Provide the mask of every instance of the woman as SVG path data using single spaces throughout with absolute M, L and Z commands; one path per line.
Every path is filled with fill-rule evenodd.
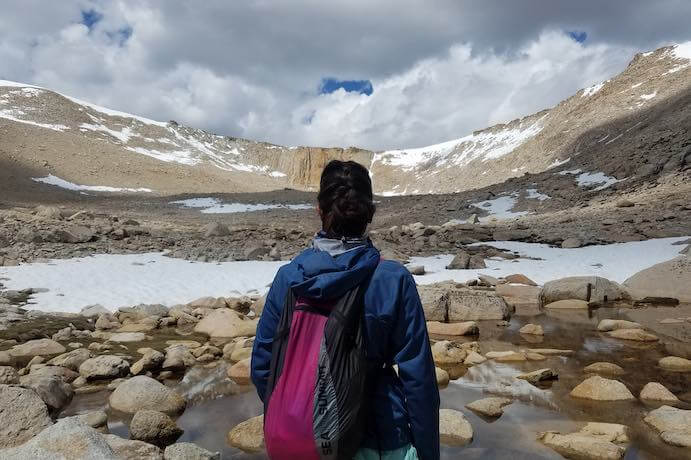
M 294 295 L 316 304 L 343 296 L 361 286 L 364 317 L 362 333 L 367 359 L 379 364 L 361 396 L 367 412 L 362 428 L 364 438 L 354 458 L 359 460 L 376 459 L 435 460 L 439 458 L 439 395 L 423 311 L 413 278 L 404 266 L 397 262 L 380 259 L 379 253 L 366 235 L 367 226 L 371 222 L 375 211 L 371 181 L 367 169 L 356 162 L 331 161 L 322 172 L 318 197 L 318 209 L 323 229 L 316 235 L 311 247 L 279 270 L 270 288 L 258 326 L 252 357 L 251 377 L 261 399 L 273 398 L 272 389 L 276 383 L 271 376 L 276 363 L 276 348 L 272 359 L 272 350 L 279 326 L 287 321 L 281 315 L 295 304 Z M 287 437 L 300 430 L 300 419 L 289 426 L 278 427 Z M 270 445 L 267 438 L 267 451 L 272 458 L 280 457 L 281 446 Z M 296 384 L 304 384 L 313 374 L 312 370 L 296 379 Z M 329 452 L 321 452 L 309 458 L 329 458 Z M 293 331 L 290 340 L 304 340 L 309 338 L 295 336 L 299 332 Z M 293 362 L 284 364 L 280 357 L 280 366 L 296 366 Z M 311 410 L 311 400 L 300 404 Z M 313 379 L 305 385 L 316 386 Z M 313 427 L 308 420 L 306 429 Z

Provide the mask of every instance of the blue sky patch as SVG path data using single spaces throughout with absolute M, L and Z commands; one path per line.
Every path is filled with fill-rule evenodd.
M 96 24 L 103 18 L 102 14 L 92 9 L 92 10 L 81 10 L 82 19 L 81 23 L 85 25 L 90 29 Z
M 319 94 L 328 94 L 342 88 L 347 92 L 357 92 L 361 94 L 371 95 L 373 92 L 373 87 L 371 81 L 367 80 L 339 80 L 335 78 L 323 78 L 319 90 Z
M 128 25 L 117 30 L 113 31 L 106 32 L 107 36 L 112 40 L 117 42 L 119 46 L 123 46 L 131 36 L 133 32 L 133 28 Z
M 570 38 L 579 43 L 583 43 L 587 39 L 588 35 L 585 31 L 581 31 L 576 30 L 567 32 Z

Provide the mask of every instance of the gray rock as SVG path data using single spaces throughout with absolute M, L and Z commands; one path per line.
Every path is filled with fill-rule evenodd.
M 567 300 L 572 299 L 585 301 L 591 304 L 601 304 L 610 301 L 625 299 L 629 298 L 628 294 L 618 283 L 610 281 L 604 278 L 595 276 L 578 276 L 563 278 L 545 283 L 542 290 L 541 295 L 542 303 L 547 304 L 562 300 Z
M 71 402 L 74 394 L 72 387 L 59 377 L 53 376 L 48 376 L 33 374 L 29 374 L 21 377 L 21 382 L 22 386 L 32 388 L 41 398 L 48 407 L 52 415 L 56 415 Z
M 19 376 L 15 368 L 11 366 L 0 366 L 0 384 L 15 384 L 19 382 Z
M 119 385 L 109 398 L 110 406 L 114 409 L 123 412 L 133 414 L 140 410 L 148 409 L 160 411 L 170 415 L 180 414 L 185 408 L 187 402 L 178 393 L 155 380 L 146 376 L 136 376 Z
M 454 446 L 462 446 L 471 442 L 473 438 L 473 430 L 471 425 L 466 419 L 462 412 L 451 409 L 441 409 L 439 412 L 439 423 L 440 441 L 444 444 Z
M 95 235 L 93 231 L 87 227 L 83 226 L 73 226 L 66 229 L 55 230 L 52 235 L 53 239 L 58 242 L 75 244 L 78 243 L 84 243 L 92 241 L 95 237 Z
M 88 380 L 113 379 L 127 375 L 129 371 L 129 363 L 120 357 L 112 355 L 102 355 L 87 360 L 82 363 L 79 368 L 79 374 Z
M 205 317 L 195 326 L 194 331 L 198 333 L 205 334 L 211 337 L 224 337 L 229 338 L 255 336 L 258 320 L 252 320 L 244 319 L 235 311 L 228 309 L 216 309 Z
M 102 436 L 119 460 L 163 460 L 163 453 L 159 448 L 151 444 L 142 441 L 125 439 L 112 434 L 107 434 Z
M 53 340 L 49 339 L 35 339 L 13 347 L 9 350 L 10 355 L 16 358 L 24 358 L 38 356 L 46 356 L 60 354 L 66 351 L 65 347 Z
M 161 363 L 161 370 L 178 371 L 183 371 L 187 368 L 196 364 L 196 359 L 185 345 L 175 345 L 177 346 L 172 346 L 166 350 L 165 360 Z
M 561 247 L 564 248 L 579 248 L 583 246 L 583 242 L 581 239 L 572 237 L 566 239 L 561 243 Z
M 634 299 L 642 299 L 646 297 L 664 297 L 676 299 L 680 302 L 691 302 L 691 285 L 688 281 L 691 277 L 691 258 L 683 255 L 669 261 L 654 265 L 635 274 L 622 283 Z
M 12 459 L 71 460 L 90 460 L 94 459 L 105 460 L 117 460 L 121 458 L 112 449 L 101 434 L 74 417 L 61 419 L 55 424 L 43 430 L 32 439 L 20 446 L 2 451 L 3 458 Z
M 7 385 L 0 385 L 0 448 L 14 447 L 27 441 L 52 424 L 46 405 L 40 397 L 33 389 Z M 39 457 L 16 457 L 20 458 L 41 458 Z
M 644 422 L 653 428 L 656 432 L 660 434 L 662 439 L 669 444 L 688 447 L 691 439 L 691 410 L 679 409 L 665 405 L 652 411 L 644 418 Z
M 173 443 L 181 436 L 183 432 L 167 414 L 153 410 L 141 410 L 136 412 L 131 421 L 129 426 L 130 438 L 150 443 L 160 447 L 164 447 Z
M 108 433 L 107 419 L 107 415 L 104 411 L 98 410 L 88 412 L 64 418 L 74 418 L 87 425 L 93 428 L 101 433 Z
M 92 357 L 92 353 L 88 350 L 84 348 L 78 348 L 69 352 L 62 354 L 51 359 L 47 364 L 54 366 L 61 366 L 69 369 L 73 371 L 78 371 L 81 364 Z
M 192 443 L 183 442 L 173 444 L 167 447 L 164 452 L 164 460 L 220 460 L 221 456 L 219 452 L 211 452 Z
M 547 432 L 539 433 L 538 440 L 555 451 L 567 458 L 602 460 L 616 460 L 624 457 L 629 439 L 626 433 L 627 429 L 624 425 L 604 423 L 588 423 L 584 428 L 574 433 L 563 434 L 556 432 Z
M 470 255 L 466 251 L 460 250 L 452 260 L 450 264 L 445 267 L 450 270 L 455 269 L 468 269 L 470 262 Z
M 97 317 L 104 313 L 111 313 L 106 308 L 99 304 L 90 305 L 85 307 L 81 309 L 80 314 L 85 317 Z
M 144 372 L 159 370 L 165 359 L 164 354 L 156 350 L 149 348 L 139 349 L 142 354 L 142 358 L 133 364 L 130 369 L 131 375 L 138 375 Z

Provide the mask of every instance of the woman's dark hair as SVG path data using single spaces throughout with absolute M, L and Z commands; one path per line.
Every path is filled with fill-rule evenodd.
M 367 169 L 360 164 L 353 161 L 345 161 L 333 160 L 327 164 L 321 175 L 318 201 L 321 212 L 323 230 L 332 237 L 360 237 L 365 233 L 367 225 L 371 222 L 376 209 L 373 200 L 372 183 Z

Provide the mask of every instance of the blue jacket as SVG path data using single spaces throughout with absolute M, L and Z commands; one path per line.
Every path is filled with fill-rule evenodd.
M 270 288 L 258 326 L 251 361 L 251 377 L 260 398 L 264 400 L 270 365 L 272 341 L 282 310 L 288 289 L 292 287 L 297 296 L 329 299 L 339 297 L 364 280 L 374 271 L 365 294 L 365 338 L 369 357 L 391 365 L 398 364 L 398 377 L 393 371 L 383 372 L 375 384 L 373 399 L 367 406 L 371 409 L 364 445 L 372 449 L 391 450 L 413 443 L 421 460 L 439 460 L 439 396 L 432 356 L 422 307 L 413 277 L 402 264 L 392 261 L 380 261 L 379 253 L 368 241 L 362 245 L 337 254 L 313 248 L 307 249 L 279 270 Z

